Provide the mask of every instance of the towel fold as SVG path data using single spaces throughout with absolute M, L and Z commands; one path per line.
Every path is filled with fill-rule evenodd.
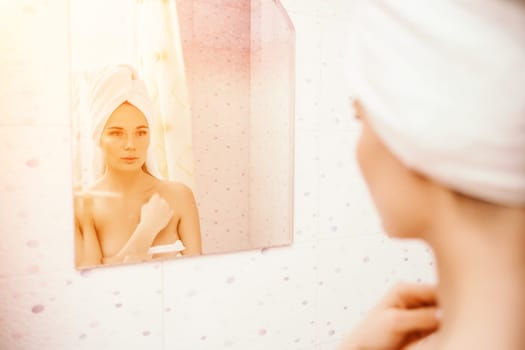
M 186 249 L 182 241 L 181 240 L 177 240 L 177 241 L 171 244 L 159 245 L 150 247 L 148 251 L 148 254 L 152 255 L 154 254 L 167 253 L 179 253 L 179 254 Z

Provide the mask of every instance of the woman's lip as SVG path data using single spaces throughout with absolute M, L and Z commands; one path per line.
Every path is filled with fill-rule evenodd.
M 137 157 L 121 157 L 121 159 L 126 160 L 135 160 L 139 158 Z

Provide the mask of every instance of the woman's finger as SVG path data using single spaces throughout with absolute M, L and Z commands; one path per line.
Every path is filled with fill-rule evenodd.
M 395 310 L 392 322 L 394 328 L 397 333 L 406 334 L 421 332 L 425 333 L 434 331 L 439 328 L 439 315 L 437 307 L 426 307 L 424 308 L 401 310 Z
M 384 300 L 382 304 L 385 307 L 414 308 L 425 306 L 433 306 L 437 305 L 437 297 L 436 288 L 434 285 L 409 283 L 400 283 L 394 287 Z

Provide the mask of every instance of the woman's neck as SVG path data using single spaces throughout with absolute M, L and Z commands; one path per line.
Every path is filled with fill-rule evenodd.
M 102 181 L 112 190 L 121 193 L 128 193 L 136 191 L 143 191 L 145 185 L 149 187 L 148 185 L 153 182 L 154 178 L 152 176 L 140 169 L 136 171 L 120 171 L 116 170 L 108 169 L 103 176 Z
M 445 210 L 438 211 L 433 228 L 426 238 L 434 251 L 437 265 L 439 284 L 438 289 L 439 303 L 443 313 L 443 319 L 439 337 L 443 349 L 525 349 L 525 338 L 522 334 L 525 320 L 525 210 L 493 207 L 481 206 L 474 209 L 450 206 Z

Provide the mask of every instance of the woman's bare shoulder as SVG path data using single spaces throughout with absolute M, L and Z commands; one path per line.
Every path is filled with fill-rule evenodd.
M 74 207 L 74 211 L 75 219 L 80 223 L 84 223 L 88 222 L 92 220 L 92 209 L 93 205 L 92 202 L 92 198 L 88 195 L 83 193 L 79 194 L 75 194 Z
M 182 201 L 193 201 L 193 192 L 190 187 L 183 183 L 179 182 L 172 181 L 162 180 L 159 187 L 159 192 L 165 199 L 170 200 L 174 200 L 179 202 Z
M 94 198 L 101 193 L 105 193 L 107 192 L 102 181 L 100 180 L 92 184 L 86 186 L 81 190 L 75 192 L 75 204 L 74 208 L 76 218 L 81 221 L 89 220 L 93 220 L 93 212 Z

